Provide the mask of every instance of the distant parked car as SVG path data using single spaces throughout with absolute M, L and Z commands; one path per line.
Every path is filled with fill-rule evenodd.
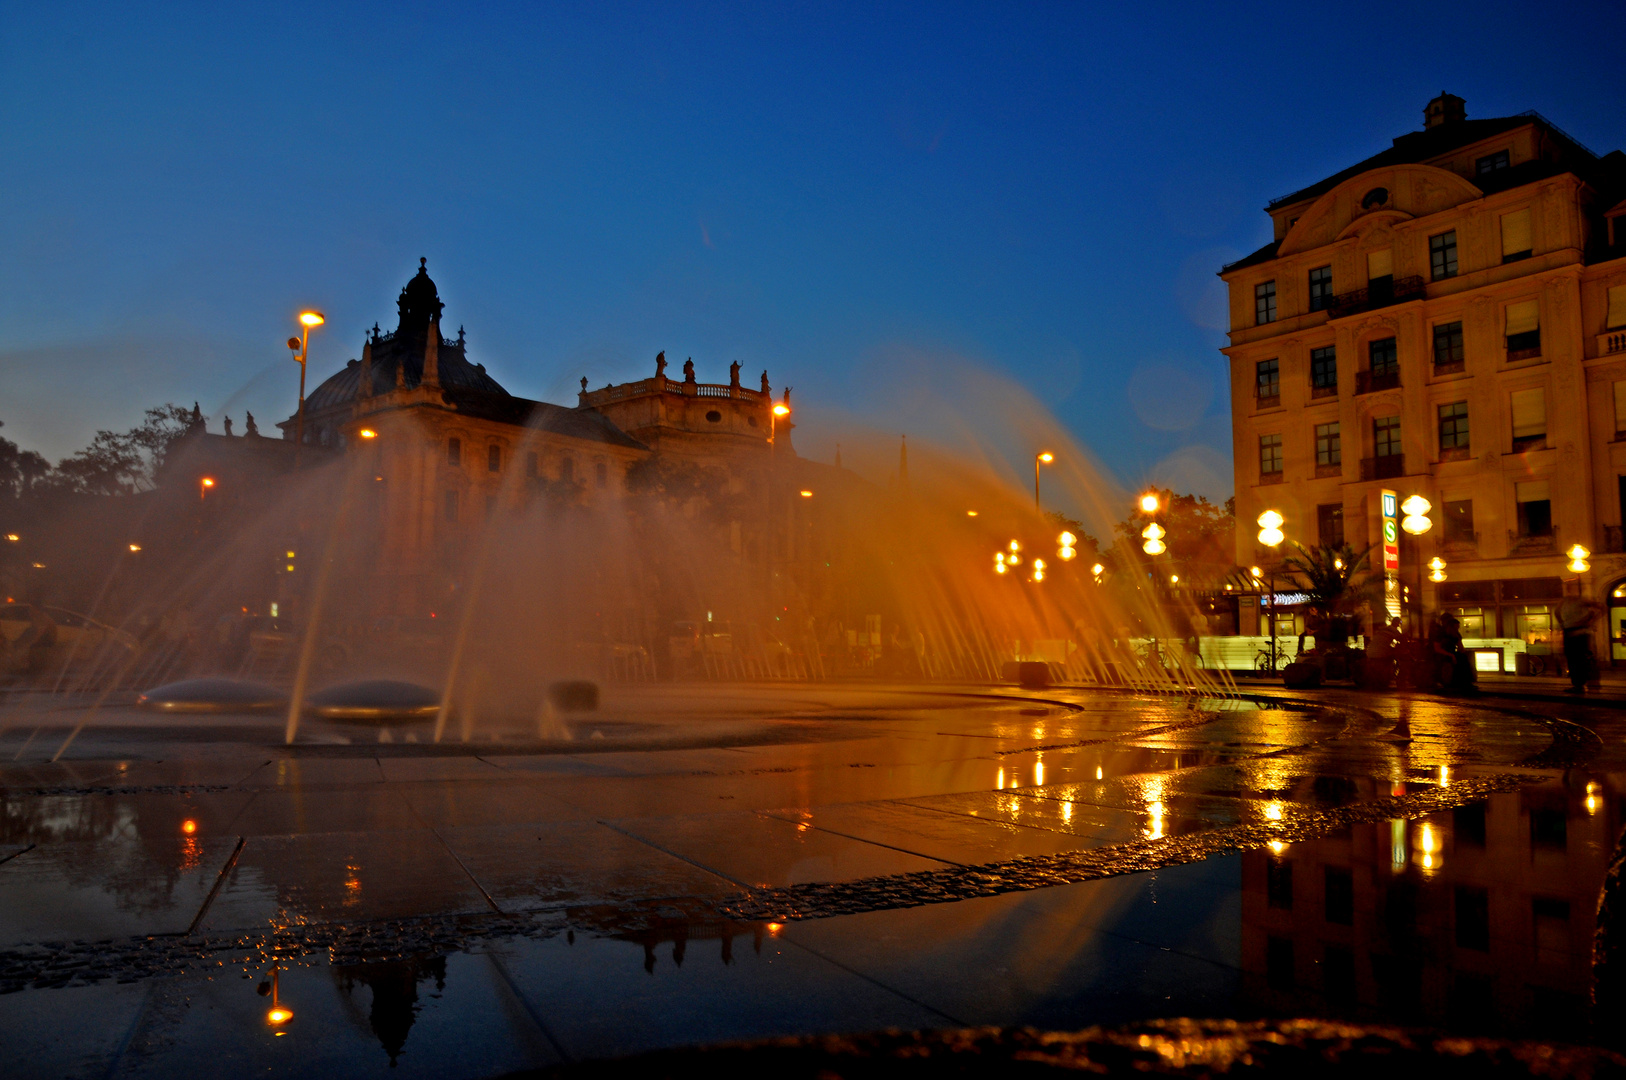
M 46 664 L 67 664 L 76 667 L 105 661 L 108 649 L 131 656 L 139 650 L 139 643 L 133 635 L 82 614 L 58 607 L 25 603 L 0 604 L 0 639 L 5 642 L 6 668 L 14 672 L 35 670 Z

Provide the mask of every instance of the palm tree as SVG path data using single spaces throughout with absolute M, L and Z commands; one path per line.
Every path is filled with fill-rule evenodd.
M 1315 633 L 1317 644 L 1342 645 L 1359 631 L 1358 608 L 1370 599 L 1371 586 L 1376 579 L 1367 574 L 1366 563 L 1372 550 L 1371 545 L 1358 553 L 1348 544 L 1308 548 L 1295 543 L 1298 554 L 1284 559 L 1283 568 L 1306 595 L 1306 606 L 1317 616 L 1320 627 Z

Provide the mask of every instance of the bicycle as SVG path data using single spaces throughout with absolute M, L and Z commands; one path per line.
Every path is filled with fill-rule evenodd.
M 1255 656 L 1255 671 L 1261 673 L 1281 672 L 1286 666 L 1289 660 L 1285 645 L 1277 644 L 1274 648 L 1274 664 L 1272 653 L 1272 646 L 1268 645 L 1261 648 Z

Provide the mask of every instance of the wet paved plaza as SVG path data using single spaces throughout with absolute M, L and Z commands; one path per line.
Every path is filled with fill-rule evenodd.
M 559 727 L 550 738 L 479 726 L 434 745 L 431 725 L 307 724 L 287 747 L 279 716 L 165 716 L 37 698 L 12 699 L 0 724 L 0 1037 L 8 1077 L 407 1071 L 468 1078 L 663 1047 L 790 1034 L 995 1024 L 1065 1029 L 1160 1016 L 1336 1016 L 1555 1038 L 1585 1034 L 1596 897 L 1622 821 L 1626 713 L 1593 705 L 1346 695 L 1187 698 L 1088 691 L 816 685 L 611 688 L 600 710 Z

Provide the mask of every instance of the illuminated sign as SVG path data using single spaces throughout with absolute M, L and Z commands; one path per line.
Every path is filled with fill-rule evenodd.
M 1385 600 L 1385 606 L 1388 616 L 1398 618 L 1401 613 L 1401 601 L 1398 584 L 1399 557 L 1398 498 L 1396 491 L 1384 489 L 1380 491 L 1382 520 L 1382 545 Z

